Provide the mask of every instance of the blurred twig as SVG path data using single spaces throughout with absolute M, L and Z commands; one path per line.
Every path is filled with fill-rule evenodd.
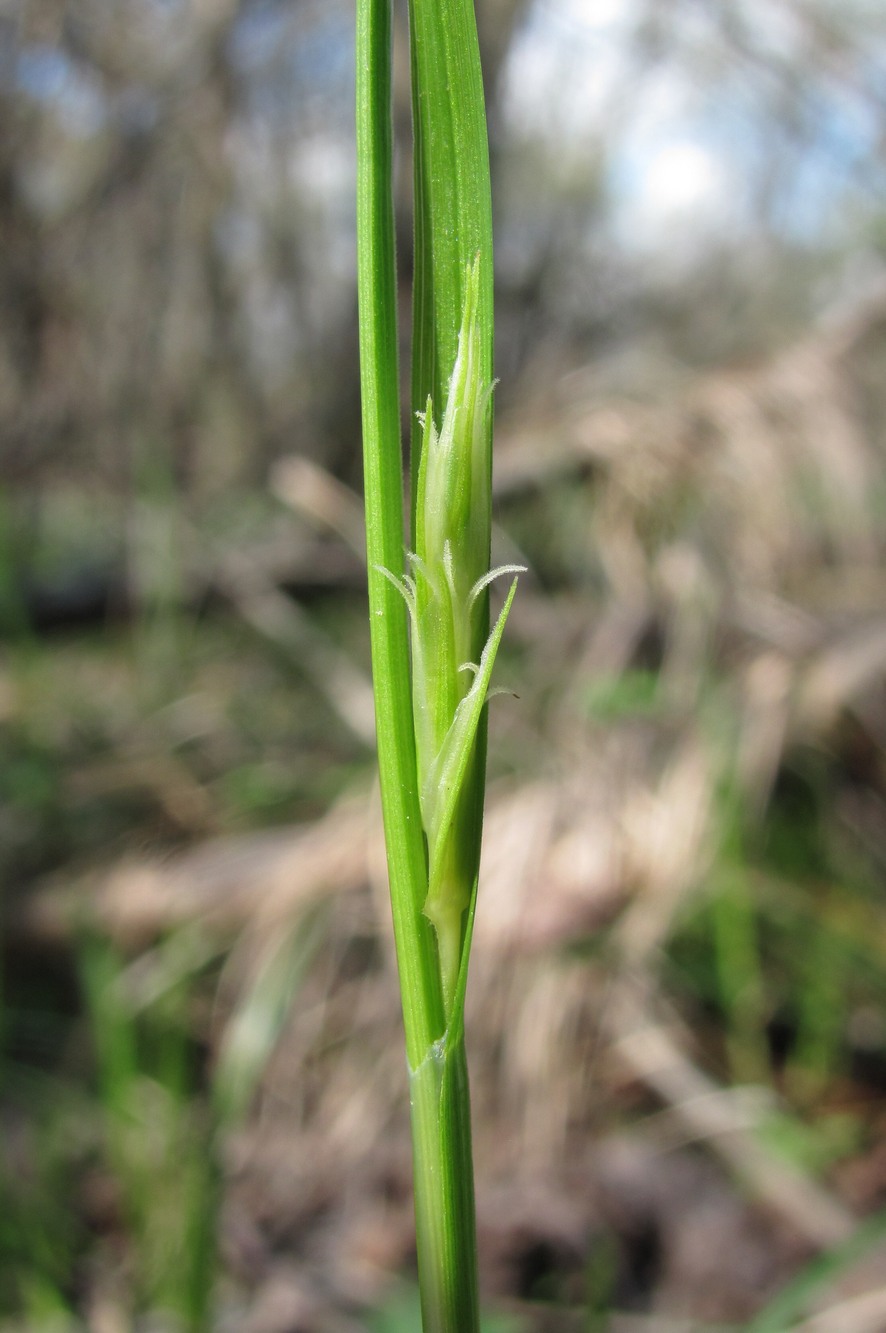
M 791 1333 L 881 1333 L 886 1325 L 886 1287 L 882 1286 L 877 1289 L 839 1302 L 794 1326 Z
M 290 455 L 278 461 L 272 470 L 270 482 L 273 493 L 296 512 L 306 517 L 315 525 L 332 531 L 342 538 L 361 562 L 365 562 L 366 546 L 365 527 L 361 500 L 352 490 L 337 479 L 326 469 L 304 455 Z
M 100 875 L 92 873 L 86 883 L 68 880 L 37 889 L 10 906 L 7 931 L 20 946 L 30 940 L 43 945 L 69 945 L 84 918 L 128 949 L 143 948 L 171 929 L 199 921 L 207 932 L 229 939 L 248 923 L 264 922 L 268 930 L 278 930 L 295 910 L 302 910 L 328 894 L 355 889 L 366 880 L 366 801 L 364 795 L 345 800 L 313 825 L 215 839 L 172 859 L 128 859 Z M 90 891 L 84 905 L 84 886 Z

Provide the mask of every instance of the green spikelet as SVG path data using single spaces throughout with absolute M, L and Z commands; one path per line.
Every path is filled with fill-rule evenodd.
M 410 570 L 401 580 L 386 571 L 410 607 L 413 713 L 422 821 L 428 844 L 429 884 L 424 910 L 437 932 L 445 1004 L 448 1011 L 455 991 L 461 959 L 464 912 L 468 906 L 476 868 L 472 863 L 473 840 L 466 825 L 472 813 L 463 809 L 462 797 L 497 651 L 516 586 L 515 580 L 496 625 L 483 646 L 483 595 L 488 584 L 501 574 L 521 572 L 522 566 L 504 566 L 489 572 L 490 509 L 488 420 L 494 383 L 483 381 L 478 318 L 479 256 L 467 270 L 466 295 L 456 357 L 441 427 L 436 430 L 430 398 L 422 418 L 422 447 L 416 496 L 415 551 L 408 556 Z

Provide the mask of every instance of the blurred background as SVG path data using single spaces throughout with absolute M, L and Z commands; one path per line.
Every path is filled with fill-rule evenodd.
M 491 1333 L 732 1329 L 881 1333 L 886 1326 L 886 573 L 886 10 L 875 0 L 478 0 L 488 97 L 497 231 L 496 559 L 527 564 L 496 673 L 484 868 L 469 1003 L 483 1297 Z M 0 7 L 0 858 L 2 897 L 0 1328 L 9 1331 L 244 1330 L 248 1333 L 417 1333 L 405 1072 L 376 797 L 363 561 L 354 247 L 353 6 L 343 0 L 2 0 Z M 405 329 L 411 260 L 408 71 L 398 8 L 398 204 Z

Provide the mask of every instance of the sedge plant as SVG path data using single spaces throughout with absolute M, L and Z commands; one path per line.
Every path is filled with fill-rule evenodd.
M 397 299 L 392 181 L 391 0 L 357 0 L 358 283 L 370 625 L 381 794 L 410 1086 L 419 1279 L 424 1333 L 475 1333 L 478 1322 L 476 1237 L 469 1104 L 463 1013 L 479 861 L 485 777 L 485 720 L 491 673 L 517 581 L 489 633 L 488 585 L 500 574 L 517 574 L 516 566 L 490 571 L 493 317 L 491 193 L 482 79 L 473 0 L 409 0 L 414 144 L 414 249 L 410 541 L 405 539 L 398 371 Z

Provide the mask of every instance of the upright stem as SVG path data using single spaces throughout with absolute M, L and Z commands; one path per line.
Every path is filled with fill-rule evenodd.
M 478 1307 L 475 1216 L 468 1079 L 463 1034 L 453 1044 L 445 1040 L 431 1048 L 422 1064 L 410 1073 L 416 1223 L 423 1333 L 474 1333 L 479 1328 Z
M 419 805 L 412 717 L 406 608 L 401 597 L 379 570 L 399 570 L 403 561 L 402 476 L 397 344 L 397 309 L 392 180 L 391 46 L 391 0 L 360 0 L 357 11 L 358 282 L 364 469 L 371 645 L 380 779 L 392 905 L 409 1065 L 415 1069 L 443 1031 L 443 1007 L 433 930 L 422 912 L 427 889 L 427 868 Z
M 397 369 L 396 284 L 392 193 L 391 0 L 357 0 L 358 283 L 370 619 L 381 791 L 410 1083 L 419 1272 L 424 1333 L 478 1333 L 476 1241 L 468 1084 L 462 1021 L 468 938 L 455 993 L 445 1012 L 435 931 L 422 911 L 428 891 L 428 864 L 419 803 L 411 698 L 406 608 L 395 586 L 380 571 L 398 572 L 403 565 L 402 480 Z M 485 120 L 473 0 L 409 0 L 415 124 L 416 217 L 413 389 L 417 406 L 424 408 L 429 394 L 441 413 L 455 357 L 469 265 L 479 255 L 482 359 L 490 381 L 492 356 L 492 238 Z M 485 741 L 480 724 L 469 784 L 471 857 L 476 881 L 482 811 Z M 465 915 L 464 936 L 469 934 L 473 904 Z
M 413 423 L 430 398 L 442 416 L 455 363 L 470 266 L 479 263 L 478 325 L 480 374 L 485 383 L 492 383 L 493 341 L 493 264 L 491 191 L 482 74 L 473 0 L 409 0 L 415 202 L 412 377 Z M 411 1076 L 417 1231 L 425 1333 L 472 1333 L 479 1328 L 475 1219 L 468 1078 L 463 1033 L 463 1003 L 473 899 L 464 924 L 463 955 L 455 1005 L 447 995 L 448 1026 L 444 1041 Z M 486 734 L 485 709 L 478 731 L 465 788 L 461 820 L 476 895 L 484 799 Z M 488 596 L 484 595 L 479 610 L 475 661 L 488 634 Z M 415 516 L 419 431 L 412 426 L 412 512 Z M 486 426 L 487 467 L 491 473 L 491 411 Z M 486 526 L 486 569 L 489 562 L 489 530 Z

